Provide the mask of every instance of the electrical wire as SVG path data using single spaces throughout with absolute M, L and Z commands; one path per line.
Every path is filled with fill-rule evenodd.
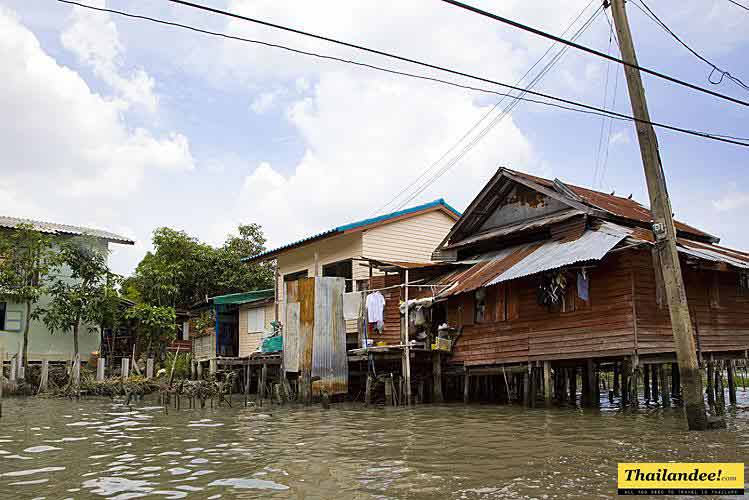
M 435 167 L 442 162 L 443 159 L 460 144 L 490 115 L 506 100 L 504 96 L 485 113 L 453 144 L 435 161 L 422 171 L 416 178 L 403 188 L 393 197 L 388 202 L 381 206 L 370 215 L 374 215 L 383 211 L 405 193 Z M 519 85 L 546 57 L 558 43 L 552 42 L 542 55 L 517 81 L 514 85 Z M 564 35 L 573 27 L 596 0 L 591 0 L 568 25 L 561 34 Z M 599 13 L 604 9 L 600 5 L 582 26 L 578 32 L 573 35 L 573 40 L 577 37 L 586 29 Z
M 444 174 L 451 169 L 471 151 L 475 146 L 494 126 L 511 113 L 518 104 L 524 94 L 522 93 L 515 96 L 519 97 L 508 104 L 499 115 L 494 118 L 491 123 L 487 126 L 453 158 L 407 199 L 397 206 L 396 210 L 401 209 L 424 191 Z M 556 54 L 534 78 L 529 84 L 528 88 L 535 86 L 568 51 L 569 46 L 564 45 L 560 51 Z M 603 9 L 597 9 L 593 14 L 574 35 L 572 39 L 577 39 L 590 25 Z
M 749 102 L 745 101 L 723 94 L 711 90 L 667 75 L 658 71 L 636 65 L 594 49 L 575 43 L 526 25 L 455 0 L 440 0 L 443 2 L 472 12 L 512 26 L 531 33 L 566 44 L 577 49 L 624 65 L 691 89 L 717 97 L 721 99 L 745 106 L 749 106 Z M 180 0 L 167 0 L 179 3 L 190 3 Z
M 603 146 L 602 147 L 604 133 L 607 122 L 607 118 L 602 118 L 601 121 L 598 141 L 596 147 L 594 158 L 594 168 L 593 177 L 591 185 L 595 188 L 597 184 L 598 173 Z M 608 101 L 608 96 L 609 78 L 611 67 L 611 61 L 605 60 L 604 63 L 606 67 L 605 77 L 603 87 L 603 92 L 602 107 L 606 109 Z M 609 33 L 607 53 L 610 53 L 613 40 L 613 33 Z
M 712 70 L 707 78 L 709 82 L 714 85 L 718 85 L 722 83 L 725 77 L 727 78 L 745 90 L 749 91 L 749 87 L 740 79 L 732 75 L 731 73 L 720 68 L 692 48 L 677 35 L 657 16 L 643 0 L 635 0 L 634 5 L 649 18 L 697 58 L 712 68 Z M 716 72 L 720 74 L 720 78 L 716 81 L 711 78 Z
M 597 116 L 610 115 L 620 120 L 632 121 L 703 138 L 742 146 L 749 147 L 749 138 L 700 131 L 642 119 L 621 113 L 607 111 L 590 105 L 519 87 L 475 75 L 377 50 L 337 41 L 335 42 L 387 57 L 499 86 L 564 104 L 560 104 L 524 97 L 520 100 Z M 295 53 L 323 59 L 336 61 L 418 79 L 426 80 L 484 93 L 512 97 L 512 94 L 458 83 L 427 76 L 391 69 L 347 59 L 297 49 L 282 45 L 215 32 L 187 25 L 146 16 L 133 14 L 113 9 L 96 7 L 71 0 L 55 0 L 59 2 L 94 10 L 186 29 L 201 33 L 280 49 Z M 224 13 L 232 17 L 246 18 L 230 13 Z M 308 35 L 315 37 L 325 38 L 318 35 Z M 216 10 L 205 7 L 210 11 Z M 297 31 L 290 28 L 283 29 Z M 166 0 L 175 2 L 179 0 Z
M 731 3 L 745 10 L 749 11 L 749 7 L 746 6 L 734 0 L 727 0 Z

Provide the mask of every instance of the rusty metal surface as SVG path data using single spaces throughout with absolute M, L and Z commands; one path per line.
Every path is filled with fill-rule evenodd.
M 312 378 L 319 378 L 313 384 L 313 394 L 319 394 L 323 389 L 330 395 L 348 393 L 348 364 L 346 348 L 346 328 L 343 316 L 343 293 L 345 289 L 345 279 L 335 277 L 316 277 L 315 281 L 314 334 L 312 357 Z
M 315 278 L 303 278 L 298 281 L 297 298 L 300 305 L 299 318 L 299 339 L 298 343 L 299 357 L 299 371 L 302 376 L 308 376 L 311 374 L 312 362 L 313 338 L 315 315 Z
M 599 260 L 631 233 L 631 229 L 605 222 L 596 228 L 586 230 L 578 237 L 566 237 L 513 246 L 498 251 L 480 255 L 458 263 L 469 266 L 435 278 L 435 284 L 451 284 L 440 292 L 439 297 L 445 297 L 471 291 L 481 287 L 494 285 L 506 281 L 554 269 L 584 261 Z
M 651 223 L 653 219 L 651 211 L 633 199 L 617 196 L 565 183 L 565 185 L 577 195 L 585 203 L 606 211 L 616 216 L 641 222 Z M 548 188 L 554 189 L 554 182 L 547 179 L 516 171 L 511 171 L 514 175 L 519 176 Z M 705 232 L 679 221 L 675 221 L 676 228 L 680 231 L 703 237 L 711 237 L 711 235 Z
M 712 262 L 722 262 L 741 269 L 749 269 L 749 255 L 733 250 L 715 245 L 705 244 L 701 244 L 687 240 L 679 239 L 678 251 L 688 255 Z

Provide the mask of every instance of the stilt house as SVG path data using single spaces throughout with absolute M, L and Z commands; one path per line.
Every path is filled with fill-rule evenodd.
M 507 373 L 506 368 L 529 374 L 538 367 L 547 378 L 552 365 L 555 373 L 568 368 L 586 370 L 591 389 L 595 384 L 592 371 L 605 363 L 628 363 L 630 370 L 646 363 L 675 362 L 674 345 L 660 269 L 654 249 L 651 211 L 633 200 L 501 168 L 472 202 L 436 250 L 432 258 L 451 265 L 448 271 L 432 268 L 434 277 L 422 283 L 440 286 L 435 298 L 446 302 L 447 322 L 459 332 L 446 365 L 469 375 Z M 749 344 L 749 254 L 719 246 L 715 236 L 681 222 L 676 222 L 678 246 L 699 359 L 732 359 L 745 357 Z

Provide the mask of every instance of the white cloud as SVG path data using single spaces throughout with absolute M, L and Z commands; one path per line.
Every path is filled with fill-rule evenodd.
M 1 167 L 4 183 L 19 193 L 34 192 L 38 197 L 47 191 L 59 196 L 104 195 L 108 198 L 123 198 L 134 191 L 148 169 L 185 170 L 193 167 L 187 137 L 173 132 L 158 138 L 146 128 L 132 128 L 123 120 L 121 99 L 110 99 L 94 93 L 78 73 L 59 64 L 44 51 L 36 38 L 10 11 L 0 8 L 0 57 L 6 70 L 0 82 L 0 116 L 13 117 L 0 135 L 0 146 L 4 159 Z
M 714 209 L 720 212 L 731 211 L 749 206 L 749 193 L 737 191 L 734 186 L 734 188 L 719 199 L 711 201 Z
M 257 114 L 263 114 L 270 110 L 273 106 L 277 98 L 283 91 L 277 90 L 273 90 L 275 91 L 263 92 L 256 96 L 251 103 L 250 107 L 253 112 Z
M 115 90 L 121 98 L 125 107 L 136 105 L 151 113 L 157 112 L 159 99 L 154 92 L 155 81 L 141 67 L 128 74 L 124 74 L 123 65 L 123 57 L 124 47 L 120 40 L 116 25 L 110 18 L 108 13 L 95 11 L 73 6 L 70 25 L 62 32 L 61 39 L 63 46 L 75 54 L 81 62 L 91 67 L 95 75 Z M 91 4 L 103 8 L 106 4 L 105 0 L 92 1 Z
M 631 141 L 628 133 L 623 131 L 617 131 L 612 134 L 609 140 L 610 145 L 625 144 L 630 144 Z

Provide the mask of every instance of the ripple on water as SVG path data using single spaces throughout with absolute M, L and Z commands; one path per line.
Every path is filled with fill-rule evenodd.
M 250 478 L 229 478 L 225 479 L 220 479 L 212 482 L 207 486 L 226 486 L 234 488 L 243 489 L 281 490 L 287 490 L 290 488 L 285 485 L 277 483 L 273 481 Z

